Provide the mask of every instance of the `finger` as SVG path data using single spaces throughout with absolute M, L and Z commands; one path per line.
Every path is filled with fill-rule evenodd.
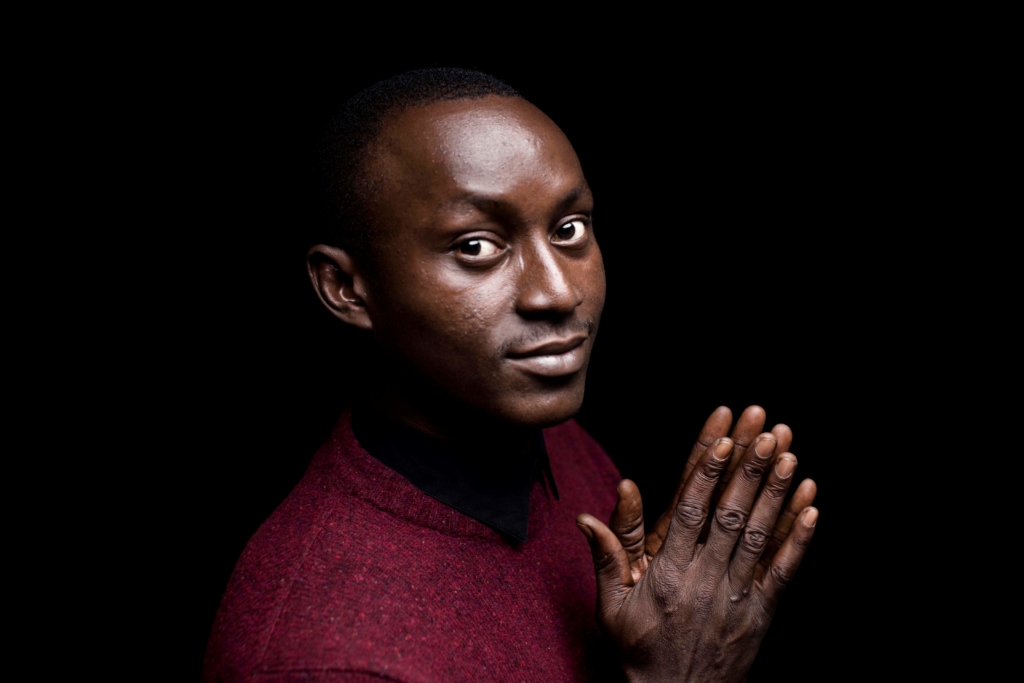
M 645 538 L 642 500 L 636 484 L 627 478 L 618 485 L 618 500 L 610 520 L 609 526 L 626 552 L 634 584 L 647 569 L 648 563 L 645 553 Z
M 810 479 L 805 479 L 800 484 L 792 496 L 784 511 L 777 521 L 762 556 L 755 574 L 755 579 L 760 580 L 778 549 L 782 546 L 800 512 L 812 504 L 816 496 L 816 483 Z
M 786 540 L 772 561 L 761 582 L 760 591 L 766 604 L 766 611 L 771 613 L 784 588 L 790 583 L 803 557 L 813 535 L 818 518 L 818 510 L 812 506 L 803 510 Z
M 770 430 L 777 440 L 776 455 L 781 454 L 790 450 L 792 444 L 793 436 L 792 430 L 786 425 L 781 423 L 776 425 Z
M 762 556 L 773 530 L 792 480 L 797 463 L 796 457 L 789 453 L 784 453 L 775 460 L 775 465 L 769 473 L 765 485 L 761 490 L 749 519 L 739 538 L 729 569 L 730 582 L 735 592 L 745 594 L 749 587 L 754 576 L 755 569 Z
M 707 450 L 719 439 L 726 436 L 732 423 L 732 412 L 728 407 L 720 406 L 708 418 L 702 428 L 697 440 L 692 448 L 675 493 L 670 505 L 647 534 L 646 541 L 646 554 L 649 560 L 658 552 L 665 538 L 683 489 L 695 465 L 700 461 Z
M 741 415 L 730 435 L 735 444 L 734 452 L 730 464 L 719 485 L 719 491 L 723 490 L 731 480 L 737 467 L 742 461 L 747 449 L 762 432 L 766 419 L 766 414 L 763 408 L 755 405 L 746 408 Z
M 775 437 L 768 432 L 759 436 L 735 470 L 735 474 L 732 481 L 719 501 L 714 513 L 703 555 L 715 566 L 720 566 L 724 572 L 740 534 L 748 520 L 756 494 L 772 459 L 776 444 Z
M 722 473 L 727 466 L 733 445 L 730 439 L 722 438 L 709 447 L 687 481 L 673 514 L 661 551 L 676 566 L 681 569 L 687 567 L 692 561 L 696 551 L 696 544 L 708 514 L 711 497 Z
M 609 619 L 615 614 L 634 585 L 626 552 L 613 532 L 593 516 L 588 514 L 581 514 L 577 518 L 576 522 L 590 544 L 595 567 L 598 594 L 597 611 L 600 618 Z
M 702 428 L 697 440 L 692 447 L 684 470 L 678 484 L 672 507 L 674 509 L 690 473 L 706 452 L 717 440 L 728 435 L 732 420 L 732 412 L 727 406 L 719 406 L 708 418 Z

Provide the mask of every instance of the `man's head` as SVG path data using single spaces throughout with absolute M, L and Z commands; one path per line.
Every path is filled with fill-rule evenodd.
M 333 183 L 347 183 L 334 191 L 342 224 L 339 242 L 310 250 L 310 276 L 322 300 L 335 317 L 372 332 L 379 360 L 401 371 L 388 377 L 411 376 L 436 399 L 517 425 L 543 425 L 562 421 L 576 412 L 582 402 L 586 371 L 605 295 L 603 263 L 591 226 L 593 200 L 574 151 L 565 136 L 549 118 L 501 82 L 474 72 L 440 70 L 405 74 L 397 96 L 393 88 L 375 107 L 366 107 L 367 93 L 360 94 L 362 109 L 374 111 L 374 121 L 335 126 L 333 136 L 347 128 L 362 131 L 360 140 L 336 141 L 326 149 L 351 156 L 331 161 Z

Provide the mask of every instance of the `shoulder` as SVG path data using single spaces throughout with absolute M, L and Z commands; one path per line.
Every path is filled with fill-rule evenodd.
M 409 500 L 409 488 L 367 457 L 343 432 L 341 442 L 335 437 L 321 448 L 301 481 L 253 535 L 237 562 L 221 602 L 207 648 L 204 680 L 244 681 L 253 680 L 290 680 L 288 672 L 304 670 L 304 662 L 319 657 L 317 640 L 324 624 L 331 624 L 334 615 L 317 613 L 312 621 L 307 616 L 326 601 L 328 610 L 346 614 L 361 613 L 361 599 L 374 593 L 363 585 L 364 580 L 372 583 L 393 543 L 411 543 L 419 528 L 375 503 L 376 497 Z M 329 668 L 332 676 L 322 680 L 364 680 L 358 677 L 377 675 L 372 666 L 361 674 L 342 661 Z
M 204 681 L 248 681 L 257 672 L 270 643 L 286 618 L 287 605 L 307 582 L 310 562 L 316 565 L 325 530 L 337 522 L 336 517 L 352 515 L 353 500 L 340 500 L 330 491 L 323 491 L 313 471 L 307 471 L 307 475 L 252 536 L 238 560 L 222 599 L 207 648 Z M 268 681 L 280 679 L 271 676 Z
M 237 563 L 221 603 L 207 650 L 204 681 L 292 681 L 315 670 L 314 681 L 450 680 L 443 676 L 431 677 L 417 672 L 438 666 L 436 660 L 420 652 L 436 652 L 442 642 L 425 649 L 421 641 L 430 623 L 449 621 L 447 613 L 438 619 L 438 604 L 459 607 L 466 611 L 502 586 L 492 582 L 482 586 L 467 585 L 490 563 L 508 563 L 515 553 L 497 532 L 415 489 L 407 480 L 373 459 L 344 433 L 344 440 L 326 445 L 311 464 L 304 478 L 251 539 Z M 455 594 L 439 596 L 439 590 L 452 587 Z M 465 569 L 442 580 L 441 574 Z M 456 566 L 447 560 L 458 556 Z

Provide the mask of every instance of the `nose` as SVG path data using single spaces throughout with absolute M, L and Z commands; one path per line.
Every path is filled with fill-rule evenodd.
M 582 290 L 574 283 L 571 259 L 557 253 L 557 249 L 545 239 L 540 244 L 532 243 L 520 253 L 520 271 L 516 301 L 517 312 L 524 317 L 563 317 L 572 313 L 583 301 Z

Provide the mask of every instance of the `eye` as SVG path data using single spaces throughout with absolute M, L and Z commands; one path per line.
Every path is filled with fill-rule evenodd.
M 556 242 L 565 246 L 581 245 L 587 236 L 587 227 L 583 220 L 577 219 L 563 223 L 554 231 L 554 237 Z
M 460 255 L 474 259 L 485 259 L 500 252 L 500 247 L 492 241 L 478 238 L 464 241 L 457 245 L 457 250 Z

